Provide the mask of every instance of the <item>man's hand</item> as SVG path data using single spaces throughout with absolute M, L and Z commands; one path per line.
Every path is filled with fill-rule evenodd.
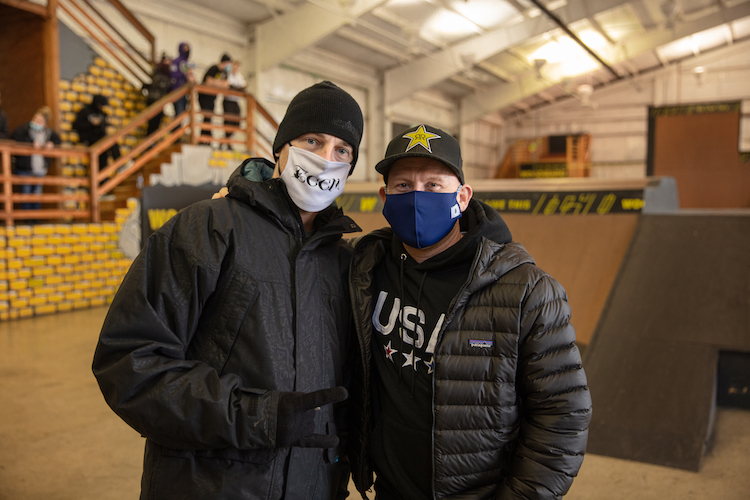
M 336 435 L 314 434 L 314 420 L 315 412 L 322 406 L 343 401 L 348 397 L 348 391 L 343 387 L 335 387 L 335 388 L 319 390 L 311 393 L 291 392 L 282 392 L 279 399 L 277 421 L 276 443 L 278 447 L 287 447 L 291 446 L 315 448 L 334 448 L 339 444 L 339 439 Z
M 215 193 L 212 195 L 212 199 L 218 199 L 226 197 L 228 193 L 228 189 L 227 187 L 223 187 L 218 191 L 220 192 Z

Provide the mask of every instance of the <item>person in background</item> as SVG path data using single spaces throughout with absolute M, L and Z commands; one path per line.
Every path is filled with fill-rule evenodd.
M 8 139 L 10 135 L 7 115 L 2 108 L 2 97 L 0 93 L 0 139 Z
M 261 158 L 247 159 L 228 180 L 229 193 L 224 199 L 199 201 L 180 211 L 148 239 L 123 281 L 109 309 L 94 356 L 93 370 L 108 405 L 146 439 L 141 499 L 333 500 L 347 496 L 348 469 L 343 455 L 344 417 L 338 403 L 346 398 L 351 339 L 351 311 L 348 300 L 347 280 L 351 249 L 341 236 L 360 230 L 334 203 L 356 164 L 363 130 L 363 115 L 357 102 L 346 92 L 330 82 L 321 82 L 301 91 L 291 101 L 272 145 L 277 164 Z
M 61 144 L 61 139 L 57 132 L 50 128 L 51 112 L 50 108 L 45 106 L 36 111 L 30 121 L 17 127 L 13 132 L 11 139 L 18 142 L 32 143 L 35 149 L 50 149 Z M 46 177 L 52 159 L 38 154 L 34 154 L 30 156 L 13 156 L 13 174 L 20 176 Z M 43 184 L 20 185 L 20 194 L 41 194 L 43 190 Z M 38 202 L 26 202 L 21 204 L 21 209 L 39 209 L 42 205 Z
M 147 106 L 151 105 L 169 93 L 171 88 L 170 66 L 171 60 L 163 53 L 160 62 L 155 66 L 151 83 L 145 87 Z M 159 127 L 164 115 L 162 111 L 148 121 L 147 136 L 155 132 Z
M 239 119 L 232 119 L 229 115 L 234 115 L 239 117 L 241 113 L 239 102 L 240 97 L 231 95 L 225 95 L 223 100 L 224 120 L 224 125 L 227 126 L 239 127 L 240 123 Z M 246 81 L 240 70 L 240 61 L 233 61 L 231 70 L 227 78 L 230 89 L 235 91 L 244 92 L 247 87 Z M 233 134 L 227 131 L 226 136 L 228 139 Z M 225 149 L 232 149 L 231 145 L 227 144 Z
M 108 101 L 106 97 L 102 95 L 94 95 L 91 102 L 80 109 L 71 127 L 78 133 L 81 142 L 90 146 L 107 136 L 107 120 L 105 112 L 103 108 L 107 105 Z M 115 143 L 99 155 L 99 168 L 102 169 L 106 167 L 110 158 L 113 162 L 120 158 L 119 144 Z
M 465 181 L 459 144 L 448 132 L 427 125 L 418 125 L 390 140 L 384 159 L 374 167 L 384 178 L 385 186 L 379 189 L 389 227 L 365 235 L 355 245 L 350 274 L 350 291 L 360 352 L 351 391 L 350 458 L 354 483 L 363 496 L 374 483 L 377 500 L 425 500 L 439 498 L 482 499 L 559 499 L 567 492 L 583 461 L 591 415 L 591 399 L 570 319 L 571 313 L 564 287 L 539 268 L 521 244 L 513 241 L 507 225 L 494 209 L 472 198 L 473 190 Z
M 225 89 L 229 89 L 230 85 L 228 81 L 228 77 L 232 69 L 232 61 L 230 56 L 225 53 L 222 56 L 219 64 L 212 65 L 204 75 L 202 83 L 205 85 Z M 198 93 L 198 100 L 202 111 L 212 113 L 214 113 L 214 109 L 216 97 L 214 94 L 206 94 Z M 211 137 L 213 132 L 209 129 L 201 129 L 201 135 Z M 211 118 L 204 116 L 203 123 L 207 124 L 211 122 Z
M 190 50 L 190 45 L 186 42 L 181 42 L 178 47 L 178 57 L 172 59 L 169 67 L 170 71 L 171 85 L 170 91 L 175 90 L 190 82 L 194 81 L 192 70 L 189 62 Z M 180 98 L 174 102 L 174 108 L 175 116 L 177 116 L 186 110 L 188 97 L 187 95 Z

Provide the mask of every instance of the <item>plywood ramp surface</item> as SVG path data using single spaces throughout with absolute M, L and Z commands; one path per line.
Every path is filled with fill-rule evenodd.
M 586 345 L 590 343 L 596 325 L 620 266 L 632 238 L 639 216 L 635 214 L 623 214 L 575 216 L 554 215 L 550 216 L 534 215 L 518 215 L 502 214 L 510 229 L 514 240 L 523 244 L 535 260 L 537 265 L 561 283 L 566 290 L 572 310 L 571 322 L 575 328 L 578 343 Z

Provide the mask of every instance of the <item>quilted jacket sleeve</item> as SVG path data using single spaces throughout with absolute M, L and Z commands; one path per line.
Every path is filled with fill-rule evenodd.
M 217 287 L 232 287 L 232 280 L 222 273 L 222 262 L 231 246 L 230 233 L 213 230 L 210 213 L 190 207 L 177 215 L 149 239 L 147 245 L 133 263 L 114 299 L 102 329 L 93 362 L 93 370 L 107 403 L 127 423 L 147 438 L 173 449 L 206 449 L 230 447 L 244 449 L 271 447 L 275 441 L 278 392 L 243 387 L 239 377 L 231 373 L 221 374 L 207 362 L 186 356 L 193 337 L 212 327 L 200 318 L 207 302 Z
M 575 332 L 570 323 L 571 312 L 565 291 L 560 284 L 546 274 L 541 274 L 531 288 L 522 306 L 517 388 L 521 403 L 522 413 L 519 440 L 511 466 L 511 473 L 498 492 L 498 499 L 559 499 L 567 492 L 582 463 L 588 436 L 588 426 L 591 416 L 591 400 L 579 351 L 575 344 Z

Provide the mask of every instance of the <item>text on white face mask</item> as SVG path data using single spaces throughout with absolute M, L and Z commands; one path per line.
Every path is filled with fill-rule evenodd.
M 350 163 L 329 161 L 312 152 L 290 145 L 285 167 L 280 177 L 285 184 L 290 197 L 297 207 L 308 212 L 318 212 L 328 207 L 343 191 L 351 167 Z

